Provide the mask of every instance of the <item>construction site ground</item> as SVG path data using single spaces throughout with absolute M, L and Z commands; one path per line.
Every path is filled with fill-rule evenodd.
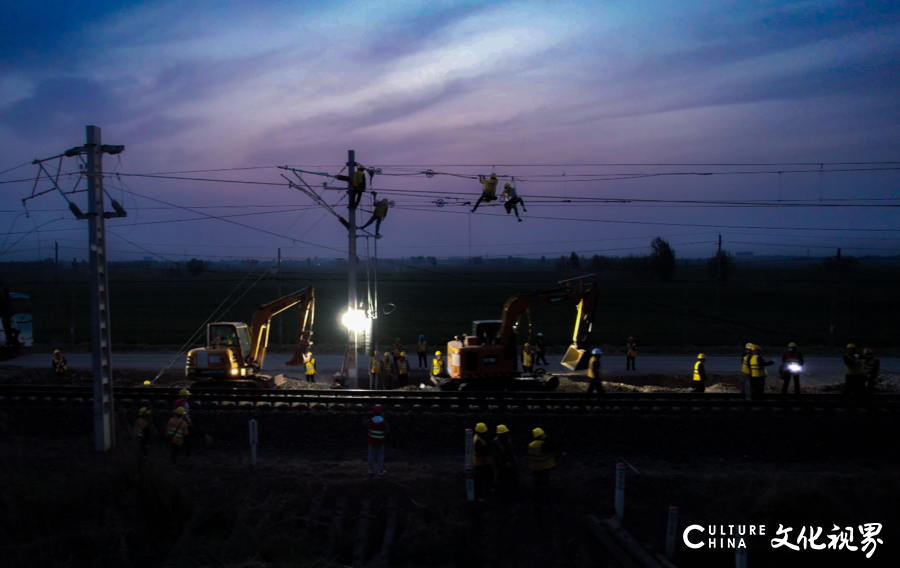
M 734 550 L 691 550 L 679 543 L 681 531 L 689 525 L 766 524 L 767 536 L 750 538 L 749 566 L 894 566 L 900 554 L 900 453 L 893 437 L 898 421 L 892 414 L 769 413 L 595 414 L 387 413 L 392 430 L 387 444 L 386 477 L 367 476 L 364 413 L 352 411 L 263 412 L 255 410 L 203 410 L 195 413 L 194 456 L 172 468 L 162 439 L 154 436 L 149 463 L 141 469 L 129 436 L 136 408 L 117 406 L 118 447 L 105 457 L 94 455 L 92 409 L 16 406 L 0 407 L 0 475 L 5 514 L 0 515 L 0 533 L 11 566 L 59 565 L 136 566 L 331 566 L 378 565 L 391 503 L 396 507 L 397 527 L 387 566 L 587 567 L 618 566 L 588 532 L 585 515 L 607 518 L 614 514 L 615 463 L 628 461 L 624 526 L 643 546 L 662 552 L 669 505 L 680 507 L 677 566 L 733 566 Z M 518 466 L 522 489 L 517 499 L 505 506 L 494 493 L 482 505 L 465 501 L 463 432 L 479 421 L 509 426 L 521 457 Z M 770 543 L 780 524 L 791 528 L 794 543 L 802 525 L 823 527 L 822 542 L 834 526 L 853 527 L 872 522 L 883 523 L 882 540 L 870 559 L 862 551 L 772 549 Z M 536 501 L 524 455 L 531 429 L 538 426 L 565 440 L 565 453 L 558 456 L 553 490 Z M 610 373 L 607 390 L 682 390 L 685 377 L 647 375 L 624 380 Z M 0 368 L 0 380 L 8 385 L 51 380 L 42 370 Z M 251 418 L 259 423 L 259 467 L 251 470 L 247 426 Z M 116 384 L 137 386 L 152 372 L 117 370 Z M 736 390 L 737 377 L 720 377 L 710 389 Z M 174 374 L 156 384 L 180 386 L 184 379 Z M 584 382 L 563 380 L 562 389 L 583 390 Z M 89 373 L 77 369 L 75 384 L 90 384 Z M 152 420 L 159 432 L 167 416 L 162 412 Z M 289 381 L 288 387 L 307 388 L 303 381 Z M 360 529 L 365 519 L 369 524 L 364 540 Z

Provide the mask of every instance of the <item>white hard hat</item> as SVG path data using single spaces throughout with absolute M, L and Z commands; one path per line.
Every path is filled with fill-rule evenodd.
M 592 352 L 592 354 L 597 355 L 602 355 L 602 351 L 598 348 L 594 348 Z

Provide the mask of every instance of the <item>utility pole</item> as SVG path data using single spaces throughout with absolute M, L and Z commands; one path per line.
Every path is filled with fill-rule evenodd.
M 277 268 L 278 296 L 280 299 L 282 296 L 281 266 L 281 248 L 278 248 Z M 283 329 L 282 324 L 283 318 L 278 318 L 278 339 L 279 347 L 283 346 Z
M 58 242 L 55 242 L 55 264 L 54 266 L 55 270 L 54 274 L 55 278 L 55 288 L 56 310 L 56 321 L 58 322 L 60 318 L 60 304 L 59 281 L 59 247 Z
M 715 314 L 717 318 L 720 314 L 721 281 L 722 275 L 722 238 L 720 233 L 718 236 L 718 246 L 716 259 L 717 261 L 717 267 L 716 276 L 717 286 L 716 305 Z
M 371 323 L 372 331 L 372 338 L 373 348 L 377 348 L 378 344 L 377 342 L 378 338 L 377 328 L 378 310 L 377 272 L 377 262 L 378 258 L 377 249 L 378 238 L 374 239 L 374 240 L 374 255 L 373 272 L 374 294 L 374 308 L 372 311 L 372 319 Z M 377 200 L 377 196 L 376 192 L 372 191 L 373 201 L 373 207 Z
M 831 309 L 831 322 L 829 332 L 829 338 L 828 343 L 829 347 L 834 345 L 835 322 L 836 314 L 836 309 L 839 292 L 839 280 L 841 257 L 841 249 L 838 247 L 836 256 L 835 275 L 835 283 L 834 292 Z
M 353 175 L 356 170 L 355 150 L 348 150 L 347 166 L 348 170 L 348 237 L 348 308 L 353 311 L 358 309 L 356 282 L 356 264 L 357 259 L 356 250 L 356 206 L 354 199 Z M 359 388 L 358 375 L 358 338 L 356 329 L 350 329 L 348 338 L 352 346 L 350 350 L 348 361 L 348 380 L 349 388 L 354 389 Z

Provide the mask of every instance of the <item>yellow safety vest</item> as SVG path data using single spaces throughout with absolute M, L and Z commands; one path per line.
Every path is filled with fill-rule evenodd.
M 385 217 L 388 207 L 388 203 L 383 201 L 376 202 L 374 213 L 376 217 Z
M 433 361 L 433 369 L 432 374 L 436 376 L 440 374 L 444 367 L 445 362 L 441 359 L 434 358 Z
M 473 441 L 473 465 L 478 466 L 485 466 L 489 465 L 488 458 L 488 448 L 487 441 L 480 437 L 479 434 L 475 434 Z
M 483 193 L 485 196 L 496 197 L 496 189 L 498 184 L 498 180 L 487 178 L 489 179 L 481 180 L 479 181 L 484 185 L 483 189 Z
M 636 355 L 636 347 L 637 347 L 636 343 L 628 343 L 627 346 L 627 355 L 633 357 L 637 356 Z
M 550 469 L 556 466 L 553 454 L 549 453 L 544 453 L 542 446 L 545 440 L 535 440 L 528 445 L 528 453 L 530 469 L 538 471 Z
M 763 365 L 760 362 L 761 357 L 758 355 L 753 355 L 750 360 L 749 365 L 752 377 L 756 378 L 763 377 L 767 377 L 767 371 Z
M 873 357 L 872 359 L 867 359 L 863 361 L 863 370 L 865 375 L 870 375 L 875 368 L 876 364 L 878 364 L 879 360 Z
M 406 359 L 405 358 L 401 358 L 397 363 L 398 369 L 399 374 L 408 374 L 408 363 Z
M 749 354 L 743 357 L 742 358 L 742 373 L 745 374 L 750 375 L 751 373 L 749 363 L 749 358 L 753 355 Z
M 315 359 L 313 358 L 306 362 L 306 375 L 315 375 L 316 372 L 315 367 Z
M 427 350 L 427 345 L 426 341 L 422 340 L 417 343 L 419 353 L 425 353 Z
M 693 379 L 695 381 L 701 381 L 701 377 L 699 369 L 702 362 L 698 360 L 695 364 Z
M 360 188 L 364 189 L 366 182 L 365 171 L 361 171 L 357 170 L 354 174 L 352 183 L 353 187 L 358 189 Z
M 595 355 L 593 355 L 589 363 L 589 366 L 587 376 L 592 379 L 599 378 L 602 372 L 599 365 L 599 358 Z M 597 370 L 595 372 L 595 366 Z
M 166 435 L 174 444 L 178 446 L 182 445 L 184 436 L 188 435 L 188 427 L 186 421 L 178 417 L 173 417 L 168 420 Z
M 370 369 L 370 373 L 375 374 L 380 374 L 381 370 L 381 359 L 376 357 L 372 357 L 370 361 L 371 362 Z
M 135 427 L 135 436 L 139 438 L 143 438 L 146 434 L 146 430 L 149 425 L 149 422 L 143 418 L 139 418 L 136 422 Z
M 845 375 L 857 375 L 863 373 L 862 367 L 862 363 L 857 360 L 853 365 L 849 365 L 845 366 Z
M 381 364 L 381 368 L 382 374 L 384 374 L 388 375 L 392 372 L 392 367 L 390 359 L 386 358 L 382 360 Z
M 394 344 L 393 347 L 393 356 L 395 357 L 399 357 L 401 352 L 403 351 L 402 346 L 401 344 Z
M 533 355 L 531 352 L 525 351 L 523 353 L 523 366 L 527 367 L 531 367 L 533 363 Z

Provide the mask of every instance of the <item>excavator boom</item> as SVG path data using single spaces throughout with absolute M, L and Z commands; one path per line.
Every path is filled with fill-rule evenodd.
M 312 321 L 312 314 L 314 310 L 314 289 L 310 286 L 261 306 L 253 316 L 251 331 L 251 346 L 250 359 L 261 369 L 264 362 L 269 336 L 271 321 L 274 316 L 300 303 L 300 320 L 298 330 L 298 346 L 291 361 L 295 360 L 302 346 L 305 353 L 310 344 L 309 340 L 312 332 L 306 329 L 307 320 Z

